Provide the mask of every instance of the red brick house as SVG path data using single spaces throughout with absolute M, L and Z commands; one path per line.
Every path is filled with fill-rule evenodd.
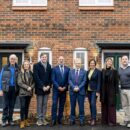
M 24 59 L 30 58 L 31 62 L 35 63 L 39 60 L 39 56 L 41 52 L 47 52 L 49 59 L 49 61 L 54 67 L 57 63 L 57 58 L 62 54 L 65 58 L 65 62 L 67 66 L 73 67 L 73 59 L 77 57 L 83 58 L 82 59 L 83 68 L 88 69 L 88 60 L 92 58 L 98 61 L 98 67 L 103 67 L 104 62 L 105 58 L 109 56 L 113 58 L 115 67 L 118 69 L 121 55 L 125 54 L 130 56 L 130 0 L 1 0 L 0 3 L 0 68 L 8 62 L 8 58 L 11 53 L 15 53 L 18 57 L 18 63 L 21 64 Z M 36 101 L 34 96 L 31 106 L 30 110 L 36 111 Z M 51 96 L 50 98 L 48 107 L 48 111 L 50 114 L 51 104 Z M 68 107 L 66 109 L 67 114 L 69 114 Z M 88 104 L 86 104 L 86 109 L 88 108 Z M 99 109 L 100 112 L 100 105 L 98 105 Z M 0 108 L 1 106 L 1 100 L 0 102 Z M 15 107 L 18 108 L 18 106 Z

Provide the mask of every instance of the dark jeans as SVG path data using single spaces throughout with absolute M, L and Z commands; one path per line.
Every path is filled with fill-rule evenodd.
M 78 101 L 79 110 L 79 114 L 80 122 L 83 122 L 85 118 L 84 108 L 84 104 L 85 96 L 83 95 L 78 94 L 80 93 L 74 93 L 71 95 L 70 93 L 70 100 L 71 108 L 70 119 L 71 121 L 75 121 L 75 114 L 76 102 Z
M 31 96 L 21 96 L 20 99 L 20 115 L 21 121 L 22 121 L 28 118 L 28 114 L 30 102 L 31 100 Z
M 94 91 L 88 91 L 88 98 L 90 106 L 91 118 L 92 119 L 96 119 L 96 92 Z
M 53 99 L 52 108 L 52 120 L 56 121 L 57 117 L 57 106 L 59 106 L 58 115 L 58 121 L 62 121 L 61 120 L 63 116 L 64 107 L 66 99 L 66 92 L 62 93 L 58 92 L 53 92 L 53 94 L 52 101 Z
M 8 92 L 4 92 L 3 95 L 3 110 L 2 121 L 4 122 L 9 121 L 7 122 L 13 121 L 13 115 L 14 107 L 16 99 L 15 87 L 14 86 L 10 86 L 9 89 L 9 91 Z

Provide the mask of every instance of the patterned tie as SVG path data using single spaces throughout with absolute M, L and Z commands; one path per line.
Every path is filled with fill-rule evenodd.
M 78 83 L 78 75 L 79 77 L 78 72 L 80 70 L 76 70 L 76 75 L 75 73 L 76 78 L 75 81 L 77 85 Z

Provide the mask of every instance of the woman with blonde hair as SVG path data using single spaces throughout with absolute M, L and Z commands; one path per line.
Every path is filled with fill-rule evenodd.
M 17 82 L 19 87 L 19 91 L 20 107 L 21 107 L 20 110 L 20 116 L 21 120 L 20 124 L 20 128 L 25 128 L 23 127 L 29 126 L 28 117 L 29 103 L 30 105 L 31 98 L 33 94 L 34 83 L 33 76 L 32 71 L 31 73 L 31 68 L 30 64 L 28 60 L 26 60 L 25 62 L 24 60 L 22 67 L 21 65 L 21 70 L 19 74 L 18 73 L 18 77 Z
M 102 124 L 106 124 L 110 126 L 115 126 L 116 124 L 116 95 L 118 92 L 118 75 L 117 70 L 114 69 L 113 61 L 110 57 L 105 60 L 105 65 L 103 69 L 102 70 L 102 84 L 100 96 L 101 96 L 101 101 L 102 111 L 101 109 L 102 115 Z

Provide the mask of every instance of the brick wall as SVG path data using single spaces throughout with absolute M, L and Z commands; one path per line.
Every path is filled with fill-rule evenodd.
M 53 66 L 56 65 L 58 56 L 62 54 L 65 58 L 66 65 L 72 66 L 73 62 L 73 52 L 74 48 L 82 47 L 88 49 L 88 55 L 89 59 L 94 57 L 94 53 L 98 53 L 98 50 L 96 44 L 98 42 L 130 42 L 130 0 L 115 0 L 114 10 L 101 10 L 103 11 L 97 10 L 94 11 L 90 10 L 86 10 L 82 11 L 78 9 L 78 0 L 48 0 L 48 5 L 47 10 L 34 10 L 36 11 L 26 10 L 20 11 L 12 9 L 12 0 L 1 0 L 0 3 L 0 41 L 31 41 L 34 47 L 33 62 L 37 62 L 37 57 L 38 49 L 42 47 L 47 47 L 51 48 L 53 56 Z M 35 107 L 36 109 L 36 102 L 34 97 L 31 104 L 31 110 L 36 112 Z M 98 62 L 99 61 L 98 67 L 102 66 L 101 65 L 101 58 L 99 53 Z M 51 94 L 50 96 L 48 108 L 50 114 L 51 98 Z M 98 103 L 98 111 L 100 111 L 100 103 Z M 87 103 L 85 111 L 88 111 L 88 105 Z M 25 56 L 27 59 L 28 55 L 26 52 Z

